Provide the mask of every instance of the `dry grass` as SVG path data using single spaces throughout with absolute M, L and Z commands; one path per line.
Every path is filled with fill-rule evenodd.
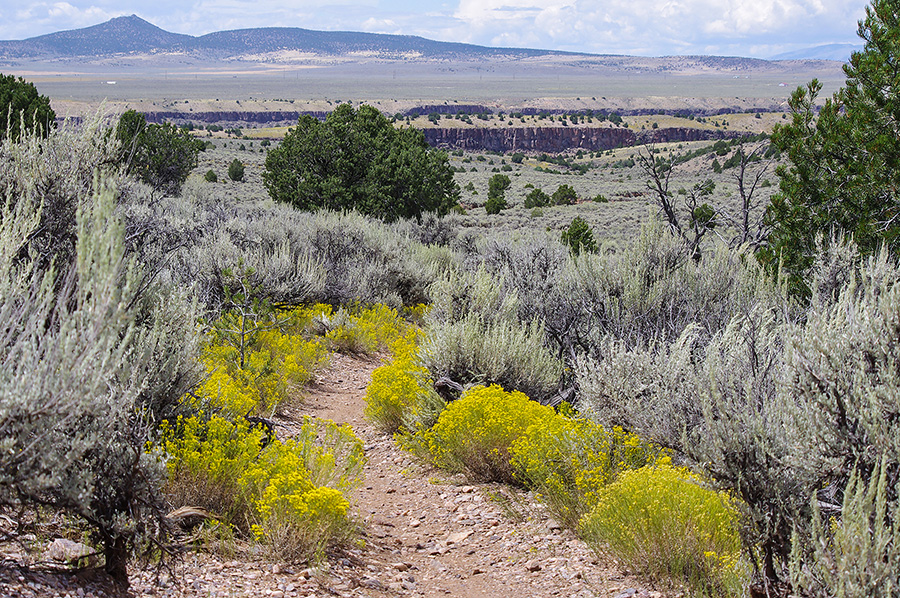
M 596 165 L 583 175 L 573 173 L 564 167 L 540 161 L 537 156 L 527 156 L 520 165 L 513 163 L 510 155 L 481 152 L 450 155 L 450 163 L 457 171 L 455 178 L 461 189 L 461 202 L 467 210 L 466 215 L 452 217 L 454 224 L 484 234 L 505 230 L 538 229 L 561 232 L 577 216 L 588 222 L 600 244 L 619 246 L 637 235 L 641 225 L 658 209 L 646 185 L 646 178 L 638 167 L 615 167 L 617 163 L 635 156 L 639 148 L 629 147 L 604 152 L 586 153 L 579 163 L 591 162 Z M 276 137 L 281 128 L 244 129 L 249 139 L 211 139 L 215 147 L 200 154 L 198 167 L 191 176 L 191 184 L 204 185 L 222 200 L 265 203 L 271 201 L 262 183 L 265 155 L 261 140 Z M 735 209 L 739 196 L 731 169 L 716 175 L 711 168 L 713 153 L 678 166 L 671 185 L 671 190 L 688 189 L 709 176 L 717 184 L 712 203 Z M 532 186 L 551 194 L 562 184 L 572 185 L 582 202 L 572 206 L 545 207 L 537 214 L 522 205 Z M 496 171 L 509 175 L 512 184 L 505 197 L 510 207 L 497 216 L 487 215 L 483 207 L 487 197 L 488 181 Z M 659 144 L 661 152 L 683 153 L 711 145 L 711 141 Z M 233 182 L 226 176 L 228 164 L 237 157 L 246 166 L 244 182 Z M 729 125 L 736 128 L 743 120 L 766 124 L 771 115 L 758 119 L 751 115 L 726 115 Z M 693 121 L 673 117 L 652 116 L 641 118 L 664 125 L 662 118 L 689 123 Z M 773 174 L 769 177 L 774 185 L 760 190 L 764 200 L 776 190 L 777 179 Z M 202 176 L 211 168 L 218 176 L 218 183 L 207 183 Z M 610 200 L 607 204 L 588 201 L 601 194 Z M 536 168 L 549 169 L 557 172 L 540 172 Z M 725 157 L 718 157 L 720 164 L 726 161 Z M 278 142 L 271 141 L 270 149 Z M 501 171 L 504 166 L 513 170 Z

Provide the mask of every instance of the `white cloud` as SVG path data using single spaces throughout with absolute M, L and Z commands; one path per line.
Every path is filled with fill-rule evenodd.
M 801 44 L 852 40 L 857 19 L 862 16 L 863 6 L 860 2 L 845 0 L 673 0 L 662 2 L 655 0 L 461 0 L 454 16 L 465 24 L 466 41 L 492 44 L 502 40 L 507 43 L 524 40 L 549 48 L 607 53 L 667 54 L 689 52 L 699 53 L 704 48 L 743 48 L 749 53 L 752 48 L 770 45 L 775 37 L 782 43 L 792 41 Z
M 96 24 L 126 13 L 119 10 L 108 10 L 96 4 L 60 2 L 51 3 L 43 2 L 36 2 L 29 5 L 19 5 L 12 14 L 6 14 L 0 13 L 0 39 L 19 39 L 35 36 L 60 30 L 75 29 Z
M 401 34 L 405 32 L 403 30 L 393 19 L 383 19 L 372 17 L 370 17 L 361 24 L 361 30 L 366 32 L 379 33 Z

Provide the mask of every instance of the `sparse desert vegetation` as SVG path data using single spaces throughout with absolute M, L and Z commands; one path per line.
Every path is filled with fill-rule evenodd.
M 640 576 L 662 596 L 898 596 L 900 569 L 900 266 L 894 221 L 897 209 L 897 1 L 873 0 L 863 27 L 869 46 L 847 66 L 848 85 L 816 110 L 817 82 L 792 94 L 790 118 L 752 113 L 702 118 L 700 130 L 729 129 L 730 135 L 691 141 L 654 140 L 652 133 L 697 116 L 484 113 L 503 129 L 548 119 L 561 129 L 592 124 L 649 132 L 642 146 L 557 152 L 430 149 L 418 129 L 452 118 L 473 129 L 472 116 L 451 112 L 392 118 L 373 106 L 336 103 L 324 122 L 305 115 L 289 133 L 260 137 L 240 129 L 149 124 L 136 110 L 41 127 L 43 101 L 0 140 L 0 186 L 6 190 L 0 223 L 0 524 L 5 555 L 21 572 L 42 566 L 52 536 L 80 540 L 76 557 L 55 559 L 60 570 L 101 569 L 124 593 L 136 567 L 168 564 L 187 553 L 228 554 L 227 558 L 325 570 L 331 561 L 359 561 L 379 544 L 362 503 L 375 440 L 344 424 L 297 412 L 332 361 L 368 359 L 364 416 L 403 451 L 440 484 L 484 484 L 512 516 L 519 516 L 509 497 L 525 490 L 601 560 Z M 402 547 L 440 557 L 471 533 Z M 394 588 L 370 576 L 348 591 L 411 591 L 407 577 Z M 534 574 L 548 556 L 537 552 L 525 567 Z

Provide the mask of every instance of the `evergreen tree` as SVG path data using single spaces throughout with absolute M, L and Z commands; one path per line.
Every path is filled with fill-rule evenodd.
M 272 198 L 304 210 L 329 209 L 341 211 L 354 210 L 389 221 L 419 216 L 426 211 L 444 215 L 458 203 L 459 193 L 446 153 L 435 150 L 428 146 L 421 131 L 411 128 L 395 129 L 389 120 L 372 106 L 364 105 L 355 111 L 350 104 L 342 104 L 322 122 L 310 116 L 301 116 L 296 127 L 290 130 L 278 148 L 268 151 L 262 180 Z
M 232 181 L 239 182 L 243 180 L 244 172 L 245 168 L 243 163 L 236 158 L 230 163 L 228 170 L 228 176 Z
M 567 184 L 561 184 L 552 196 L 552 201 L 553 205 L 573 205 L 577 199 L 577 195 L 573 187 Z
M 10 136 L 17 141 L 23 129 L 29 131 L 36 127 L 40 128 L 41 134 L 45 138 L 55 121 L 55 113 L 50 106 L 50 100 L 45 96 L 39 95 L 34 85 L 12 75 L 0 75 L 0 139 Z
M 580 217 L 575 217 L 572 221 L 567 229 L 563 231 L 561 238 L 562 242 L 569 247 L 571 252 L 577 256 L 582 250 L 588 252 L 597 252 L 597 245 L 593 235 L 593 231 L 584 219 Z
M 154 189 L 170 195 L 176 195 L 189 174 L 198 164 L 198 153 L 206 148 L 204 142 L 195 139 L 187 132 L 169 123 L 159 124 L 148 124 L 143 114 L 130 109 L 122 115 L 115 133 L 121 144 L 120 160 L 126 167 L 131 172 Z
M 817 113 L 816 101 L 822 85 L 816 80 L 794 92 L 789 102 L 794 116 L 789 124 L 776 127 L 772 142 L 790 161 L 779 167 L 780 188 L 767 211 L 767 224 L 771 226 L 769 245 L 760 255 L 774 270 L 780 264 L 793 290 L 800 295 L 807 295 L 809 290 L 803 280 L 813 260 L 817 240 L 822 234 L 827 244 L 833 231 L 839 237 L 852 236 L 863 254 L 873 254 L 883 242 L 895 256 L 900 253 L 900 134 L 900 15 L 900 0 L 873 0 L 857 32 L 866 43 L 863 51 L 854 53 L 844 69 L 847 76 L 846 86 L 834 94 Z

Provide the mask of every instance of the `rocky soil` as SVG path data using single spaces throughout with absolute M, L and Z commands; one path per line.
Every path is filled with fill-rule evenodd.
M 426 467 L 395 446 L 391 437 L 378 433 L 363 417 L 365 387 L 379 362 L 335 355 L 331 366 L 307 392 L 304 402 L 282 413 L 280 435 L 288 436 L 300 415 L 312 415 L 350 424 L 365 444 L 368 461 L 356 505 L 363 531 L 362 542 L 314 568 L 274 561 L 244 545 L 224 546 L 222 554 L 188 553 L 169 570 L 135 571 L 131 578 L 133 596 L 193 597 L 378 597 L 382 596 L 465 597 L 602 597 L 617 598 L 670 596 L 631 576 L 604 559 L 600 559 L 569 531 L 558 526 L 530 493 L 493 484 L 472 484 Z M 0 596 L 51 597 L 115 596 L 115 590 L 101 579 L 54 572 L 44 567 L 18 568 L 26 556 L 14 544 L 1 544 L 0 551 L 7 558 L 0 570 Z

